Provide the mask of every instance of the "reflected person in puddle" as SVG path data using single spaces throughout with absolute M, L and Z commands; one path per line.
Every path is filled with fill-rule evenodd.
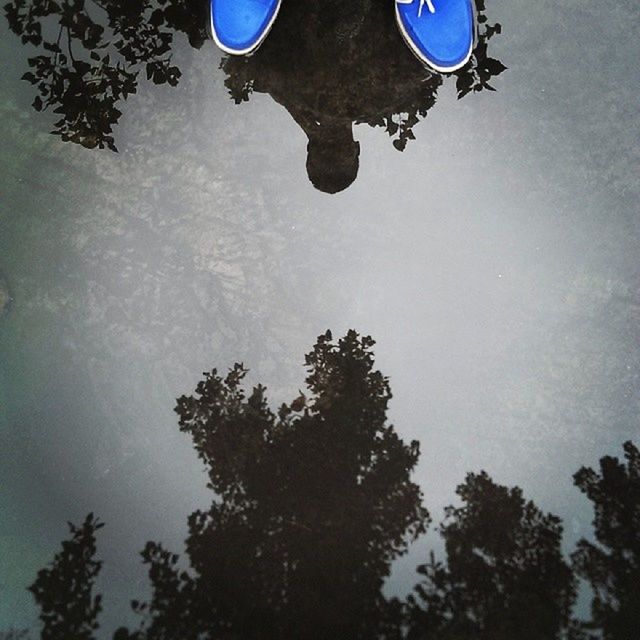
M 405 46 L 394 19 L 391 3 L 378 0 L 356 0 L 352 3 L 333 0 L 293 0 L 284 4 L 268 38 L 252 57 L 231 56 L 223 60 L 222 67 L 228 77 L 225 83 L 237 104 L 249 100 L 252 92 L 267 93 L 287 110 L 308 138 L 306 167 L 310 180 L 317 189 L 329 193 L 341 192 L 354 181 L 358 174 L 360 146 L 353 138 L 353 125 L 362 123 L 384 127 L 398 150 L 402 151 L 409 140 L 414 139 L 413 127 L 435 104 L 438 91 L 448 76 L 422 66 Z M 487 25 L 483 0 L 478 0 L 479 39 L 470 63 L 455 73 L 459 96 L 492 88 L 488 81 L 505 69 L 501 62 L 487 57 L 487 43 L 494 34 L 500 32 L 500 25 Z
M 352 125 L 363 123 L 384 128 L 400 152 L 414 136 L 413 128 L 435 104 L 438 90 L 448 76 L 424 68 L 406 47 L 396 25 L 390 0 L 287 0 L 268 38 L 253 57 L 225 57 L 221 64 L 231 96 L 237 104 L 249 99 L 252 92 L 268 93 L 291 114 L 308 138 L 306 168 L 311 181 L 317 189 L 331 194 L 346 189 L 358 174 L 360 146 L 353 138 Z M 157 85 L 178 86 L 182 72 L 172 57 L 177 34 L 186 35 L 192 47 L 199 49 L 207 42 L 208 3 L 200 0 L 142 0 L 135 2 L 112 0 L 87 7 L 72 0 L 12 0 L 4 9 L 10 28 L 30 50 L 28 57 L 29 71 L 22 77 L 37 89 L 32 106 L 39 111 L 50 110 L 57 115 L 52 132 L 64 140 L 92 148 L 117 149 L 114 127 L 121 117 L 124 104 L 136 91 L 141 75 Z M 454 74 L 459 97 L 492 88 L 489 81 L 505 69 L 503 64 L 487 55 L 488 40 L 502 29 L 487 22 L 483 0 L 476 0 L 479 30 L 477 45 L 468 63 Z

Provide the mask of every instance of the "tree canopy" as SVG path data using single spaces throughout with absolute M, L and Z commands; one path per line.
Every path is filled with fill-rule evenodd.
M 259 385 L 247 394 L 241 386 L 246 371 L 239 363 L 224 377 L 214 370 L 197 386 L 195 395 L 178 399 L 179 428 L 190 435 L 209 475 L 209 485 L 216 496 L 209 509 L 191 514 L 186 545 L 191 572 L 179 571 L 177 558 L 153 542 L 144 551 L 153 590 L 153 600 L 139 608 L 150 614 L 147 638 L 166 638 L 169 627 L 180 638 L 229 633 L 232 638 L 376 638 L 389 614 L 382 587 L 393 560 L 406 551 L 409 542 L 425 530 L 429 517 L 421 502 L 421 490 L 409 478 L 419 456 L 418 442 L 404 443 L 386 420 L 387 405 L 391 395 L 387 378 L 373 368 L 372 339 L 351 332 L 335 343 L 329 333 L 321 336 L 307 358 L 307 391 L 274 412 L 268 407 L 265 388 Z
M 485 472 L 468 474 L 466 480 L 456 490 L 463 506 L 448 506 L 440 530 L 445 543 L 447 563 L 436 562 L 433 555 L 428 563 L 417 569 L 424 578 L 409 599 L 410 619 L 409 639 L 473 640 L 477 639 L 498 640 L 548 640 L 564 638 L 570 623 L 571 608 L 575 598 L 575 581 L 570 567 L 563 557 L 561 549 L 562 529 L 559 517 L 542 512 L 532 501 L 525 500 L 519 487 L 510 488 L 496 484 Z
M 574 483 L 591 502 L 594 510 L 594 541 L 581 539 L 572 557 L 576 573 L 588 582 L 593 590 L 592 620 L 585 628 L 597 631 L 604 640 L 630 640 L 637 638 L 640 627 L 640 450 L 630 441 L 623 444 L 625 461 L 608 455 L 600 459 L 600 472 L 584 466 L 574 476 Z
M 104 525 L 90 513 L 80 526 L 69 523 L 71 538 L 62 543 L 62 548 L 55 556 L 50 566 L 39 570 L 37 578 L 30 588 L 40 610 L 40 619 L 42 623 L 41 640 L 58 640 L 65 638 L 76 640 L 93 640 L 95 631 L 99 628 L 98 617 L 102 607 L 101 602 L 102 596 L 93 594 L 95 580 L 103 564 L 95 558 L 96 550 L 96 533 Z
M 458 504 L 447 507 L 438 531 L 444 542 L 445 558 L 438 560 L 433 552 L 417 569 L 420 580 L 406 600 L 386 597 L 383 588 L 393 563 L 431 523 L 420 489 L 410 478 L 419 458 L 419 443 L 403 441 L 386 417 L 391 396 L 389 381 L 374 365 L 373 340 L 352 330 L 339 340 L 323 333 L 306 357 L 305 391 L 275 410 L 270 407 L 264 385 L 245 389 L 246 368 L 238 363 L 224 375 L 213 369 L 199 382 L 193 394 L 177 399 L 180 430 L 189 435 L 207 473 L 212 497 L 209 507 L 189 515 L 184 558 L 157 542 L 148 542 L 142 553 L 152 590 L 149 599 L 131 603 L 141 620 L 137 629 L 118 628 L 113 640 L 285 640 L 381 639 L 388 640 L 634 640 L 638 632 L 640 545 L 640 452 L 630 441 L 624 444 L 626 462 L 607 456 L 601 459 L 599 472 L 583 467 L 574 476 L 575 485 L 594 503 L 594 541 L 580 540 L 570 564 L 561 551 L 563 528 L 560 519 L 525 498 L 520 488 L 499 485 L 486 472 L 470 473 L 457 488 Z M 39 607 L 43 640 L 93 640 L 98 630 L 102 596 L 93 592 L 102 561 L 96 560 L 96 534 L 103 524 L 90 513 L 81 526 L 70 525 L 71 536 L 30 588 Z M 593 590 L 592 618 L 586 622 L 572 619 L 578 577 L 588 580 Z M 24 637 L 14 630 L 6 637 Z

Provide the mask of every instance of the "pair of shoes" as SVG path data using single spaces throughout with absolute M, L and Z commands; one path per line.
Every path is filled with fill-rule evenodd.
M 463 66 L 470 58 L 474 44 L 476 27 L 474 0 L 394 0 L 397 24 L 409 47 L 421 61 L 437 71 L 452 72 Z M 253 53 L 265 39 L 278 14 L 282 0 L 210 0 L 212 36 L 218 46 L 228 54 L 245 55 Z

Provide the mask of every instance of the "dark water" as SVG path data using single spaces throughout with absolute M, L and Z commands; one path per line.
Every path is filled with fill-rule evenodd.
M 103 97 L 119 83 L 85 82 L 80 93 L 58 92 L 44 113 L 30 108 L 38 88 L 20 79 L 33 55 L 50 54 L 20 38 L 2 21 L 0 265 L 0 628 L 35 628 L 38 612 L 27 589 L 67 535 L 66 520 L 78 523 L 92 510 L 107 524 L 99 533 L 104 634 L 121 624 L 137 625 L 128 600 L 149 597 L 149 584 L 138 554 L 148 539 L 182 552 L 188 514 L 211 503 L 206 475 L 188 436 L 177 429 L 176 397 L 192 394 L 204 371 L 245 363 L 249 385 L 263 383 L 273 410 L 305 390 L 304 356 L 328 328 L 336 340 L 352 328 L 375 339 L 375 367 L 390 379 L 389 418 L 403 442 L 420 441 L 420 459 L 402 482 L 415 482 L 436 525 L 467 472 L 485 470 L 499 485 L 516 486 L 543 511 L 559 515 L 565 524 L 561 550 L 568 555 L 582 536 L 593 537 L 591 504 L 572 483 L 572 474 L 606 455 L 622 456 L 622 442 L 640 439 L 640 213 L 638 205 L 640 11 L 636 3 L 487 2 L 488 23 L 503 26 L 461 78 L 430 75 L 411 57 L 394 30 L 391 4 L 370 1 L 343 8 L 291 4 L 262 49 L 248 61 L 224 61 L 204 35 L 199 7 L 169 15 L 171 61 L 148 82 L 143 62 L 134 95 L 105 104 Z M 403 597 L 419 580 L 414 571 L 432 548 L 444 559 L 443 539 L 433 527 L 393 563 L 384 593 Z M 87 113 L 101 115 L 90 126 L 77 114 L 89 87 L 97 89 Z M 72 44 L 78 59 L 97 50 L 88 35 Z M 41 19 L 46 37 L 57 41 L 57 15 Z M 487 57 L 508 67 L 479 92 L 483 73 L 500 70 Z M 317 486 L 342 486 L 326 469 L 316 477 Z M 292 33 L 289 22 L 304 13 L 309 21 L 300 34 Z M 578 614 L 588 616 L 589 593 L 578 602 Z M 295 446 L 304 460 L 311 445 L 303 439 Z M 137 25 L 133 42 L 152 42 Z M 260 517 L 277 517 L 277 503 Z M 63 142 L 53 129 L 82 143 Z M 313 537 L 302 550 L 322 547 Z

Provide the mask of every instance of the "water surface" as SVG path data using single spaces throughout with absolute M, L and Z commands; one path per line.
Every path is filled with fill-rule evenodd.
M 303 356 L 328 327 L 337 337 L 351 328 L 375 338 L 376 365 L 391 379 L 390 417 L 402 439 L 421 441 L 421 460 L 414 476 L 436 521 L 467 471 L 485 469 L 498 483 L 520 486 L 540 507 L 564 518 L 566 550 L 590 530 L 590 505 L 572 485 L 571 474 L 607 454 L 620 455 L 623 440 L 638 438 L 640 399 L 640 212 L 638 208 L 638 93 L 638 6 L 626 0 L 615 5 L 493 0 L 486 11 L 504 30 L 492 40 L 492 54 L 509 68 L 491 82 L 496 89 L 457 99 L 454 79 L 445 80 L 431 109 L 412 129 L 414 137 L 400 153 L 384 128 L 369 126 L 364 113 L 352 133 L 360 148 L 357 176 L 346 189 L 330 195 L 314 188 L 307 173 L 307 134 L 283 101 L 256 86 L 249 100 L 236 104 L 230 97 L 220 55 L 208 41 L 199 51 L 178 36 L 173 55 L 183 74 L 176 88 L 141 81 L 113 132 L 119 153 L 65 143 L 50 134 L 54 115 L 32 111 L 33 87 L 20 80 L 29 54 L 3 22 L 1 136 L 0 270 L 14 301 L 0 320 L 0 513 L 0 627 L 32 627 L 37 614 L 26 588 L 66 534 L 66 520 L 79 521 L 92 510 L 108 523 L 101 536 L 106 629 L 127 618 L 129 599 L 145 593 L 144 573 L 136 555 L 148 538 L 180 550 L 188 513 L 208 502 L 203 471 L 186 435 L 178 433 L 175 398 L 192 392 L 203 371 L 243 362 L 251 371 L 249 381 L 266 384 L 273 407 L 296 396 L 304 380 Z M 398 562 L 387 589 L 404 594 L 414 583 L 414 567 L 435 540 L 426 537 Z M 310 94 L 324 78 L 309 77 Z

